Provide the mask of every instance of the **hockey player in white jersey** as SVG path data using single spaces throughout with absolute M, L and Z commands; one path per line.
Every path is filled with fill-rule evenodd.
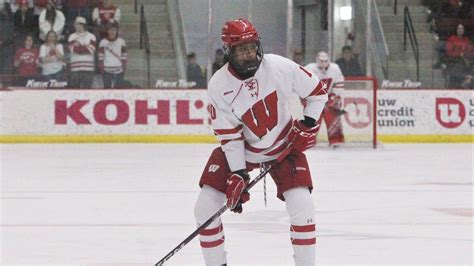
M 315 209 L 310 195 L 312 188 L 312 181 L 307 161 L 303 151 L 315 144 L 315 136 L 319 128 L 316 123 L 319 119 L 328 98 L 326 84 L 322 82 L 311 72 L 283 57 L 271 54 L 264 55 L 258 32 L 250 22 L 244 19 L 239 19 L 226 22 L 222 30 L 222 37 L 226 58 L 228 63 L 215 73 L 209 82 L 208 88 L 212 126 L 221 145 L 213 151 L 202 174 L 199 184 L 202 188 L 195 206 L 195 215 L 198 226 L 204 222 L 225 204 L 231 211 L 242 213 L 242 204 L 250 199 L 249 193 L 244 191 L 249 181 L 248 171 L 266 165 L 272 165 L 271 175 L 277 186 L 277 197 L 286 202 L 286 208 L 290 218 L 290 232 L 296 265 L 315 265 Z M 206 265 L 227 265 L 227 260 L 224 245 L 224 227 L 219 217 L 200 233 L 200 242 Z M 304 110 L 304 119 L 294 121 L 289 111 L 289 96 L 294 92 L 307 103 Z M 286 153 L 291 149 L 287 157 L 277 164 L 275 158 Z M 252 264 L 252 259 L 249 255 L 248 264 Z
M 323 112 L 323 118 L 327 128 L 328 139 L 331 146 L 336 147 L 345 142 L 344 137 L 341 120 L 341 115 L 344 114 L 342 107 L 341 93 L 344 88 L 344 77 L 338 65 L 334 63 L 329 62 L 329 57 L 326 52 L 320 51 L 316 57 L 316 63 L 310 63 L 305 67 L 326 83 L 329 89 L 329 99 Z

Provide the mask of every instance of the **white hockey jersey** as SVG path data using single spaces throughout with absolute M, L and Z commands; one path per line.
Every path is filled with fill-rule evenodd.
M 252 163 L 259 163 L 276 159 L 284 150 L 288 144 L 287 138 L 292 126 L 293 119 L 289 110 L 289 96 L 294 93 L 306 101 L 304 115 L 318 120 L 328 98 L 326 84 L 322 82 L 313 74 L 301 66 L 281 56 L 270 54 L 265 54 L 259 68 L 254 77 L 242 80 L 235 76 L 227 64 L 215 73 L 209 82 L 208 90 L 211 106 L 211 119 L 214 132 L 220 141 L 231 171 L 235 171 L 246 168 L 246 161 Z
M 70 54 L 70 63 L 71 71 L 75 72 L 78 71 L 94 71 L 95 65 L 94 60 L 94 56 L 96 48 L 96 39 L 95 35 L 86 31 L 81 33 L 74 33 L 70 35 L 68 40 L 69 44 Z
M 104 71 L 108 73 L 117 74 L 124 72 L 125 65 L 127 61 L 127 49 L 125 41 L 120 37 L 115 40 L 110 40 L 106 38 L 101 40 L 99 47 L 99 52 L 98 57 L 101 67 L 104 67 Z
M 344 89 L 344 77 L 338 65 L 334 63 L 329 63 L 328 68 L 324 69 L 318 68 L 317 63 L 310 63 L 304 67 L 315 74 L 320 79 L 324 81 L 327 85 L 329 89 L 329 93 L 333 93 L 338 95 L 341 93 L 339 89 Z

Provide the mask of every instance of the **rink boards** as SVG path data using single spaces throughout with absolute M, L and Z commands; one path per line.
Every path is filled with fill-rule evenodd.
M 0 91 L 1 106 L 0 121 L 0 142 L 7 143 L 38 142 L 215 142 L 209 123 L 207 107 L 208 103 L 206 90 L 170 89 L 99 90 L 17 89 Z M 474 123 L 474 100 L 471 91 L 455 90 L 379 90 L 376 99 L 367 91 L 356 91 L 346 90 L 343 100 L 343 106 L 348 112 L 341 117 L 345 135 L 348 141 L 370 141 L 374 126 L 374 121 L 377 121 L 377 140 L 384 142 L 472 142 Z M 297 116 L 302 111 L 297 98 L 290 107 Z M 324 126 L 320 135 L 323 139 L 326 134 Z

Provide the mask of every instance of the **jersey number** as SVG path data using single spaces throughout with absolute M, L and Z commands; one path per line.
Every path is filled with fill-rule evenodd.
M 278 122 L 278 114 L 277 105 L 278 99 L 276 90 L 268 96 L 254 104 L 250 109 L 246 111 L 242 117 L 243 121 L 246 125 L 254 134 L 260 138 L 264 136 L 276 126 Z

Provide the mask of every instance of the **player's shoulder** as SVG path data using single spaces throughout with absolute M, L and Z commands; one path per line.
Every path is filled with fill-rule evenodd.
M 297 65 L 296 63 L 289 59 L 285 57 L 279 55 L 273 54 L 265 54 L 263 60 L 266 63 L 264 64 L 269 64 L 273 66 L 293 66 Z
M 338 64 L 333 62 L 331 62 L 330 65 L 330 67 L 336 70 L 339 70 L 340 72 L 340 68 Z
M 338 64 L 331 62 L 329 65 L 328 70 L 329 72 L 333 74 L 333 75 L 338 74 L 342 75 L 342 72 Z
M 308 69 L 313 70 L 317 68 L 317 64 L 313 62 L 314 63 L 310 63 L 304 66 L 307 70 Z
M 224 84 L 229 84 L 229 83 L 231 79 L 231 74 L 228 69 L 228 63 L 227 63 L 223 66 L 213 74 L 208 83 L 208 93 L 211 95 L 215 95 L 219 94 L 219 91 L 221 91 L 220 87 Z

